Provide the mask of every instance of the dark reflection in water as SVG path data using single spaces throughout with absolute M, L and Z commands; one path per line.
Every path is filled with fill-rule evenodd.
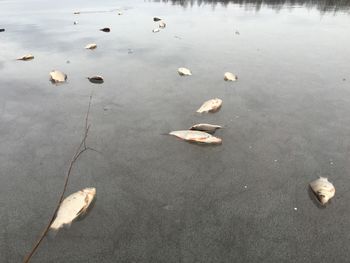
M 206 4 L 210 4 L 214 5 L 219 4 L 225 5 L 232 4 L 238 4 L 242 6 L 245 6 L 260 10 L 262 6 L 267 6 L 279 10 L 285 7 L 303 6 L 309 8 L 316 8 L 322 12 L 334 12 L 341 11 L 350 12 L 350 0 L 344 0 L 340 1 L 334 0 L 153 0 L 156 2 L 170 2 L 173 4 L 180 5 L 185 7 L 189 6 Z

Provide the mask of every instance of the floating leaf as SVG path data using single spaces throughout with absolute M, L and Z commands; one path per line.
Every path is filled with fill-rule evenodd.
M 29 54 L 25 55 L 21 57 L 17 58 L 17 60 L 21 60 L 25 61 L 34 59 L 34 56 L 32 54 Z
M 64 199 L 60 205 L 59 209 L 58 209 L 56 217 L 50 227 L 51 229 L 56 231 L 66 225 L 70 225 L 74 219 L 85 213 L 93 200 L 95 196 L 96 192 L 96 188 L 86 188 L 70 195 Z
M 111 31 L 110 28 L 103 28 L 99 30 L 105 32 L 110 32 Z
M 166 23 L 162 21 L 160 21 L 159 26 L 159 28 L 165 28 L 166 27 Z
M 104 80 L 102 76 L 96 75 L 94 76 L 88 77 L 89 81 L 96 84 L 100 84 L 104 83 Z
M 220 144 L 222 143 L 222 139 L 215 137 L 205 132 L 192 130 L 181 130 L 179 131 L 173 131 L 168 134 L 170 134 L 187 141 L 194 142 L 210 144 Z
M 205 102 L 203 104 L 197 111 L 198 113 L 209 112 L 215 112 L 220 109 L 220 108 L 222 104 L 222 100 L 217 98 L 213 99 L 212 99 Z
M 161 21 L 162 19 L 158 17 L 154 17 L 153 20 L 155 22 Z
M 67 78 L 67 75 L 57 70 L 54 70 L 50 72 L 51 81 L 54 83 L 65 82 Z
M 239 78 L 237 76 L 232 73 L 228 72 L 227 71 L 224 75 L 224 80 L 227 81 L 235 81 Z
M 202 131 L 210 133 L 213 133 L 217 130 L 215 129 L 219 129 L 223 127 L 222 126 L 209 124 L 204 123 L 200 123 L 200 124 L 193 125 L 190 129 L 191 130 L 195 130 Z
M 97 44 L 93 43 L 89 44 L 84 47 L 87 49 L 95 49 L 97 46 Z
M 335 194 L 335 189 L 334 185 L 330 182 L 329 182 L 327 178 L 321 177 L 316 180 L 310 183 L 310 186 L 315 195 L 322 205 L 325 205 Z
M 189 69 L 182 67 L 177 69 L 179 70 L 178 71 L 179 75 L 183 76 L 187 76 L 192 75 L 191 71 Z
M 153 29 L 152 32 L 155 33 L 159 32 L 160 31 L 157 27 L 156 29 Z

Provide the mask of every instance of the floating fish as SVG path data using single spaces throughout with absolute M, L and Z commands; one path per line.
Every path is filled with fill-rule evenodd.
M 153 20 L 155 22 L 161 21 L 162 19 L 158 17 L 154 17 Z
M 227 81 L 235 81 L 239 78 L 237 76 L 232 73 L 228 72 L 227 71 L 224 75 L 224 80 Z
M 217 98 L 206 101 L 206 102 L 203 103 L 201 107 L 197 110 L 198 113 L 209 112 L 215 112 L 220 109 L 220 108 L 222 104 L 222 100 Z
M 27 54 L 29 55 L 25 55 L 21 57 L 17 58 L 17 60 L 21 60 L 25 61 L 34 59 L 34 56 L 31 54 Z
M 54 70 L 50 72 L 51 81 L 55 83 L 61 82 L 65 82 L 67 78 L 67 75 L 57 70 Z
M 95 75 L 95 76 L 88 77 L 89 81 L 96 84 L 100 84 L 104 82 L 104 81 L 103 77 L 99 75 Z
M 178 131 L 173 131 L 168 134 L 173 135 L 184 140 L 192 142 L 204 143 L 211 144 L 220 144 L 222 143 L 222 139 L 215 137 L 205 132 L 192 130 L 182 130 Z
M 178 71 L 179 75 L 184 76 L 188 76 L 192 75 L 191 71 L 188 69 L 183 67 L 179 67 L 181 68 L 178 68 Z
M 156 28 L 151 31 L 154 33 L 156 33 L 160 31 L 158 28 Z
M 111 31 L 110 28 L 103 28 L 99 30 L 105 32 L 110 32 Z
M 335 188 L 331 182 L 329 182 L 327 178 L 321 177 L 320 178 L 310 183 L 310 186 L 315 195 L 322 205 L 325 205 L 335 194 Z
M 200 124 L 193 125 L 190 129 L 190 130 L 205 131 L 203 132 L 213 133 L 218 129 L 222 128 L 222 126 L 209 124 L 204 123 L 200 123 Z
M 70 195 L 64 199 L 60 205 L 56 217 L 50 227 L 50 229 L 57 230 L 61 228 L 66 225 L 70 225 L 74 219 L 86 212 L 94 197 L 96 193 L 96 188 L 86 188 Z
M 166 23 L 162 21 L 160 21 L 159 26 L 159 28 L 165 28 L 166 27 Z
M 87 49 L 95 49 L 97 46 L 97 44 L 93 43 L 89 44 L 84 47 Z

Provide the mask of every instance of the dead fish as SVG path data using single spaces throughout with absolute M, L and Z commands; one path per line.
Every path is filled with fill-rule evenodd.
M 222 128 L 222 126 L 209 124 L 203 123 L 199 123 L 201 124 L 196 124 L 191 127 L 190 130 L 205 131 L 203 132 L 213 133 L 218 129 Z
M 203 103 L 201 107 L 197 110 L 198 113 L 209 112 L 216 112 L 222 105 L 222 100 L 217 98 L 206 101 L 206 102 Z
M 160 31 L 157 27 L 156 29 L 153 29 L 152 32 L 155 33 L 159 32 Z
M 31 54 L 27 54 L 29 55 L 25 55 L 21 57 L 17 58 L 17 60 L 21 60 L 25 61 L 34 59 L 34 56 Z
M 239 78 L 237 76 L 230 72 L 226 72 L 224 75 L 224 80 L 227 81 L 235 81 Z
M 67 78 L 67 75 L 57 70 L 54 70 L 50 72 L 50 76 L 51 78 L 50 80 L 54 83 L 65 82 Z
M 97 46 L 97 44 L 93 43 L 87 45 L 86 44 L 85 49 L 95 49 Z
M 161 21 L 162 19 L 158 17 L 154 17 L 153 20 L 155 22 Z
M 310 186 L 315 195 L 322 205 L 325 205 L 335 194 L 335 188 L 332 183 L 328 181 L 328 179 L 324 177 L 321 177 L 316 180 L 310 183 Z
M 173 135 L 184 140 L 192 142 L 204 143 L 211 144 L 220 144 L 222 143 L 222 139 L 215 137 L 205 132 L 192 130 L 182 130 L 178 131 L 173 131 L 168 134 Z
M 90 82 L 97 84 L 102 84 L 104 81 L 103 77 L 99 75 L 94 75 L 96 76 L 88 77 L 88 78 Z
M 103 28 L 99 30 L 105 32 L 110 32 L 111 31 L 110 28 Z
M 188 69 L 183 67 L 179 67 L 181 68 L 178 68 L 178 72 L 180 76 L 188 76 L 192 75 L 191 71 Z
M 60 206 L 55 219 L 51 225 L 49 229 L 56 230 L 61 228 L 65 225 L 70 225 L 74 219 L 83 214 L 87 211 L 87 209 L 91 203 L 96 193 L 96 188 L 86 188 L 70 195 L 63 200 Z
M 2 28 L 1 27 L 0 32 L 4 32 L 6 30 Z
M 162 21 L 160 21 L 159 26 L 159 28 L 165 28 L 166 27 L 166 23 Z

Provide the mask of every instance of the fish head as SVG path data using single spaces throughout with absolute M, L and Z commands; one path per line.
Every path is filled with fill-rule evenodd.
M 319 200 L 322 205 L 324 205 L 329 201 L 330 197 L 327 193 L 324 193 L 320 191 L 320 192 L 317 193 L 318 200 Z
M 82 191 L 87 194 L 89 201 L 90 203 L 96 194 L 96 188 L 86 188 Z

